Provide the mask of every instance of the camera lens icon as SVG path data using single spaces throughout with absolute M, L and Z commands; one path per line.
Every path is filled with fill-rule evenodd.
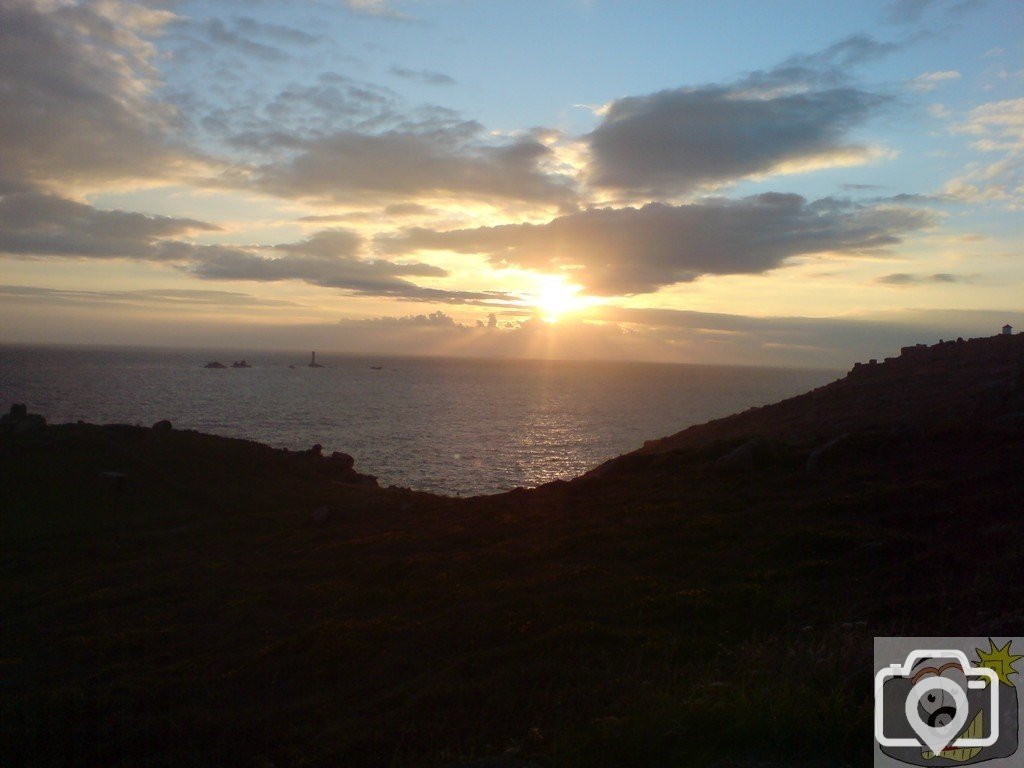
M 906 698 L 905 713 L 908 723 L 922 742 L 935 754 L 941 753 L 960 733 L 967 721 L 969 705 L 965 689 L 956 680 L 937 676 L 929 676 L 914 685 Z M 962 671 L 959 676 L 964 677 Z

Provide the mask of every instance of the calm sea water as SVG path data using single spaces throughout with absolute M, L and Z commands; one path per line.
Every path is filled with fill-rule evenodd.
M 23 402 L 53 423 L 82 420 L 97 423 L 150 423 L 169 418 L 176 427 L 257 440 L 279 447 L 305 449 L 316 443 L 354 455 L 358 470 L 377 475 L 382 483 L 459 495 L 490 493 L 575 476 L 610 458 L 638 447 L 646 440 L 671 434 L 690 425 L 797 394 L 836 378 L 837 371 L 597 362 L 475 360 L 320 355 L 324 368 L 309 369 L 305 354 L 0 346 L 0 405 L 5 411 L 12 402 Z M 208 359 L 229 363 L 244 356 L 252 369 L 207 370 L 202 367 Z

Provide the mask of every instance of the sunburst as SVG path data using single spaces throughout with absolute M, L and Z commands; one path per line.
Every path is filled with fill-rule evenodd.
M 1001 683 L 1011 686 L 1016 685 L 1008 678 L 1013 674 L 1017 674 L 1018 670 L 1013 667 L 1014 662 L 1024 657 L 1024 655 L 1015 655 L 1010 652 L 1011 640 L 1002 647 L 997 647 L 993 640 L 989 637 L 990 648 L 988 652 L 976 648 L 979 664 L 996 672 Z
M 542 319 L 550 323 L 556 322 L 564 316 L 578 311 L 588 305 L 587 299 L 580 295 L 581 286 L 569 283 L 562 275 L 537 275 L 537 289 L 531 296 L 532 302 L 539 312 Z

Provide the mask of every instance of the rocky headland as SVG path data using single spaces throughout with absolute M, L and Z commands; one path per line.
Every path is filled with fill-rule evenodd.
M 291 451 L 154 424 L 153 428 L 78 424 L 52 425 L 18 407 L 0 423 L 3 571 L 0 751 L 10 765 L 444 766 L 861 765 L 869 760 L 871 647 L 873 635 L 1013 635 L 1024 631 L 1024 393 L 1024 335 L 907 347 L 898 358 L 856 366 L 846 377 L 815 391 L 654 440 L 574 480 L 487 497 L 456 499 L 379 486 L 344 454 Z

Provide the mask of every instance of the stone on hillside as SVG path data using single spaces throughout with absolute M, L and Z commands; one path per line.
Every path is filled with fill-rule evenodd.
M 16 435 L 26 434 L 44 429 L 46 425 L 45 419 L 42 415 L 28 413 L 26 404 L 12 404 L 9 414 L 0 417 L 0 423 Z
M 341 452 L 335 451 L 329 456 L 333 466 L 342 471 L 352 469 L 354 465 L 354 459 L 351 455 Z
M 172 423 L 168 420 L 160 420 L 152 425 L 152 430 L 159 432 L 166 432 L 173 430 Z
M 774 458 L 775 452 L 771 445 L 763 438 L 757 436 L 747 441 L 720 457 L 715 463 L 717 468 L 733 471 L 750 471 Z

